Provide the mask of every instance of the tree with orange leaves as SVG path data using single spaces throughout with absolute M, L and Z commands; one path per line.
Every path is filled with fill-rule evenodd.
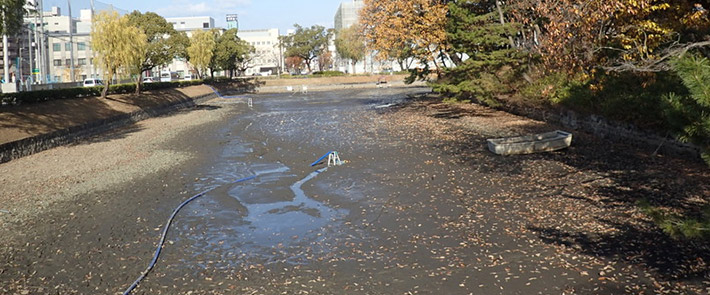
M 445 51 L 447 47 L 447 39 L 446 28 L 448 8 L 446 1 L 440 0 L 364 0 L 364 7 L 360 13 L 360 20 L 367 43 L 368 48 L 377 52 L 377 57 L 382 60 L 396 59 L 401 57 L 395 56 L 402 52 L 411 52 L 412 57 L 428 62 L 433 62 L 437 70 L 446 66 L 446 58 Z
M 669 70 L 668 60 L 690 47 L 698 47 L 698 42 L 707 47 L 697 35 L 706 35 L 710 24 L 705 9 L 694 1 L 646 0 L 558 0 L 554 1 L 540 0 L 522 0 L 514 2 L 512 12 L 517 22 L 523 24 L 524 28 L 521 33 L 530 49 L 540 54 L 547 68 L 553 71 L 560 69 L 571 71 L 581 70 L 588 71 L 595 68 L 604 68 L 616 71 L 662 71 Z

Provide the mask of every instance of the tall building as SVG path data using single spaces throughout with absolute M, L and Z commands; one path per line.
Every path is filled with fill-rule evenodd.
M 352 0 L 350 1 L 342 2 L 337 11 L 335 15 L 334 23 L 334 27 L 336 31 L 338 31 L 344 28 L 348 28 L 359 21 L 359 12 L 364 6 L 363 0 Z
M 244 74 L 247 75 L 253 75 L 257 74 L 264 75 L 269 75 L 278 73 L 283 64 L 283 59 L 282 48 L 280 48 L 279 35 L 279 30 L 274 28 L 275 29 L 253 30 L 248 30 L 238 31 L 238 37 L 252 45 L 255 49 L 255 53 L 252 57 L 252 67 L 248 69 Z
M 364 2 L 361 0 L 350 0 L 342 2 L 337 11 L 334 18 L 334 27 L 336 32 L 349 27 L 358 23 L 360 10 L 364 9 Z M 359 61 L 355 66 L 351 64 L 350 60 L 344 59 L 337 55 L 337 51 L 333 47 L 333 56 L 335 56 L 335 64 L 339 71 L 351 73 L 377 72 L 382 66 L 374 60 L 372 52 L 368 52 L 363 61 Z M 375 70 L 376 64 L 378 69 Z

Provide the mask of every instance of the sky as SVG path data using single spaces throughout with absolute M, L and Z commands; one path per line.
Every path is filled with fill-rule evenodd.
M 296 23 L 303 26 L 320 25 L 329 28 L 333 27 L 335 13 L 341 2 L 350 0 L 195 0 L 191 1 L 183 0 L 95 0 L 97 9 L 111 5 L 129 12 L 134 10 L 155 12 L 165 17 L 209 16 L 214 17 L 217 27 L 226 27 L 225 14 L 239 14 L 239 27 L 244 30 L 278 28 L 282 35 Z M 66 14 L 67 0 L 43 0 L 44 10 L 49 11 L 52 6 L 62 6 L 62 14 Z M 90 7 L 89 0 L 71 0 L 72 10 L 78 17 L 78 9 L 86 9 Z

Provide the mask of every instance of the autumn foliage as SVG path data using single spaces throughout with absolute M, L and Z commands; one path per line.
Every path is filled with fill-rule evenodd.
M 410 51 L 414 57 L 427 61 L 432 61 L 438 66 L 437 59 L 447 46 L 447 37 L 445 28 L 447 20 L 448 7 L 445 1 L 429 0 L 391 0 L 387 1 L 369 0 L 364 0 L 365 7 L 360 13 L 360 21 L 369 49 L 377 52 L 377 57 L 382 60 L 388 60 L 397 59 L 399 53 L 403 51 Z
M 548 1 L 544 0 L 515 1 L 511 12 L 515 20 L 525 26 L 521 32 L 527 49 L 540 55 L 549 70 L 562 69 L 572 72 L 576 69 L 589 70 L 602 67 L 614 70 L 628 70 L 651 71 L 669 69 L 668 58 L 685 43 L 700 41 L 697 34 L 707 30 L 708 24 L 707 11 L 693 1 L 629 0 L 595 0 L 589 1 L 571 0 Z

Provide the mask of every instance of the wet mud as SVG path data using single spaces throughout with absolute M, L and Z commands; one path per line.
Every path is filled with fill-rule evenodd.
M 511 164 L 515 159 L 498 157 L 486 152 L 483 140 L 488 133 L 503 134 L 511 130 L 488 130 L 475 134 L 466 154 L 438 138 L 437 130 L 409 128 L 395 115 L 412 103 L 408 96 L 426 93 L 426 88 L 395 88 L 287 94 L 253 94 L 253 108 L 248 108 L 241 98 L 221 99 L 209 103 L 226 109 L 230 115 L 205 133 L 182 136 L 182 144 L 200 152 L 199 160 L 177 173 L 157 176 L 161 181 L 180 185 L 166 190 L 150 189 L 157 179 L 134 182 L 134 189 L 154 200 L 132 219 L 149 218 L 155 220 L 134 235 L 123 232 L 116 248 L 95 248 L 108 254 L 90 257 L 105 259 L 110 268 L 101 267 L 101 263 L 90 262 L 94 271 L 102 271 L 99 284 L 96 279 L 77 280 L 87 272 L 70 269 L 66 275 L 52 277 L 44 293 L 113 294 L 123 291 L 146 266 L 158 238 L 158 228 L 176 204 L 193 193 L 215 188 L 183 209 L 174 222 L 157 266 L 132 294 L 613 294 L 653 292 L 661 290 L 692 293 L 703 289 L 702 283 L 693 285 L 668 283 L 657 273 L 643 265 L 615 257 L 595 255 L 551 243 L 532 228 L 540 224 L 534 216 L 541 213 L 521 184 L 535 177 L 535 171 L 526 170 L 544 163 L 544 173 L 564 173 L 570 168 L 562 162 L 575 150 L 524 157 L 523 161 L 535 161 L 536 165 Z M 309 164 L 331 149 L 339 152 L 346 165 L 326 168 L 324 163 L 312 168 Z M 232 184 L 233 180 L 256 175 L 254 180 Z M 30 272 L 43 266 L 25 265 L 23 271 Z M 82 263 L 81 253 L 71 261 Z M 58 289 L 49 289 L 59 281 L 63 282 Z M 543 207 L 547 201 L 536 195 Z M 115 229 L 103 229 L 109 236 Z M 565 216 L 549 216 L 561 220 Z

